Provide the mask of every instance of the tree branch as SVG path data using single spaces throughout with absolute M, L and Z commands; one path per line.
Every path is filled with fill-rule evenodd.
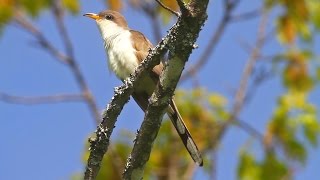
M 262 8 L 258 8 L 260 9 L 254 10 L 247 12 L 237 15 L 232 15 L 230 19 L 233 22 L 237 22 L 250 19 L 252 18 L 256 18 L 257 17 L 261 14 L 262 10 Z
M 239 119 L 235 120 L 237 121 L 234 121 L 234 125 L 235 125 L 242 129 L 250 135 L 256 139 L 263 144 L 264 144 L 264 135 L 257 130 L 249 124 L 244 121 L 243 121 Z
M 38 96 L 34 97 L 22 96 L 16 96 L 12 95 L 2 92 L 0 92 L 0 100 L 9 103 L 21 104 L 30 105 L 38 104 L 53 103 L 67 102 L 74 101 L 83 101 L 84 97 L 83 94 L 61 94 L 46 96 Z
M 225 8 L 225 10 L 223 16 L 218 24 L 218 26 L 217 28 L 210 39 L 208 44 L 203 52 L 200 56 L 200 57 L 196 62 L 196 63 L 186 70 L 181 78 L 180 82 L 182 82 L 188 79 L 192 76 L 204 66 L 209 59 L 210 55 L 214 52 L 214 50 L 222 36 L 225 31 L 226 28 L 230 21 L 230 18 L 233 11 L 236 6 L 236 4 L 226 5 L 230 3 L 226 3 Z M 233 2 L 231 3 L 237 3 L 235 2 L 237 1 Z
M 69 64 L 70 58 L 66 55 L 61 52 L 52 45 L 39 30 L 22 15 L 19 11 L 20 10 L 16 10 L 14 18 L 14 22 L 18 25 L 24 29 L 32 35 L 33 35 L 36 40 L 37 40 L 38 44 L 48 52 L 60 62 L 64 64 Z
M 61 2 L 59 1 L 54 1 L 53 4 L 52 9 L 56 24 L 59 31 L 65 47 L 68 58 L 69 56 L 69 61 L 68 65 L 74 76 L 84 96 L 85 101 L 88 106 L 90 111 L 92 115 L 95 120 L 96 124 L 100 124 L 101 116 L 99 110 L 92 94 L 86 82 L 78 64 L 75 57 L 71 40 L 68 33 L 64 23 L 63 14 L 63 9 L 61 6 Z
M 186 5 L 183 0 L 176 0 L 180 8 L 181 13 L 184 14 L 191 12 L 189 11 L 187 6 Z
M 230 113 L 230 118 L 224 122 L 221 126 L 219 133 L 217 137 L 218 137 L 219 140 L 225 133 L 230 124 L 237 120 L 240 113 L 242 109 L 246 99 L 247 88 L 249 80 L 251 76 L 255 65 L 260 56 L 260 52 L 264 44 L 265 44 L 266 36 L 265 30 L 266 28 L 268 18 L 268 14 L 267 10 L 264 10 L 262 14 L 262 15 L 258 31 L 257 39 L 253 49 L 250 55 L 242 75 L 240 82 L 240 84 L 235 96 L 235 100 Z
M 193 46 L 207 17 L 206 10 L 208 1 L 199 1 L 195 0 L 190 2 L 188 8 L 191 12 L 183 14 L 182 15 L 171 29 L 165 39 L 168 39 L 169 47 L 169 60 L 160 76 L 160 79 L 154 92 L 149 100 L 149 104 L 146 112 L 145 117 L 135 141 L 133 149 L 128 159 L 124 173 L 124 179 L 141 179 L 143 175 L 144 167 L 150 156 L 152 146 L 160 127 L 162 120 L 162 118 L 168 106 L 169 101 L 172 97 L 180 77 L 185 64 L 189 57 L 194 47 Z
M 170 12 L 177 17 L 181 16 L 180 15 L 180 13 L 175 11 L 171 9 L 167 6 L 163 4 L 160 0 L 156 0 L 157 3 L 162 7 Z
M 167 52 L 168 38 L 169 40 L 168 34 L 156 47 L 150 50 L 149 54 L 145 60 L 137 67 L 134 73 L 130 77 L 125 80 L 123 85 L 119 87 L 115 88 L 115 94 L 112 98 L 110 103 L 107 106 L 102 116 L 102 121 L 95 132 L 96 136 L 95 138 L 90 138 L 90 150 L 91 150 L 87 164 L 84 176 L 84 180 L 91 180 L 95 179 L 99 171 L 102 159 L 105 153 L 107 152 L 110 141 L 110 137 L 112 133 L 115 126 L 116 120 L 122 109 L 124 105 L 128 102 L 129 98 L 133 91 L 133 87 L 140 81 L 141 77 L 147 75 L 150 70 L 156 65 L 160 63 L 160 58 Z
M 97 124 L 100 122 L 101 117 L 99 111 L 92 94 L 89 89 L 89 88 L 79 67 L 77 63 L 74 55 L 72 43 L 65 26 L 63 20 L 63 10 L 60 4 L 59 5 L 60 1 L 54 1 L 52 9 L 53 9 L 53 14 L 56 21 L 57 28 L 59 31 L 66 50 L 66 54 L 62 53 L 58 49 L 54 47 L 50 41 L 46 39 L 44 35 L 30 22 L 24 17 L 17 8 L 14 18 L 14 22 L 32 35 L 36 39 L 38 44 L 51 55 L 57 60 L 62 63 L 69 66 L 70 69 L 74 75 L 76 80 L 79 85 L 82 92 L 83 101 L 84 100 L 88 106 L 91 113 Z
M 141 3 L 141 4 L 137 6 L 137 8 L 143 11 L 150 19 L 150 23 L 152 24 L 152 28 L 155 41 L 158 42 L 160 41 L 162 36 L 161 33 L 161 27 L 158 19 L 158 15 L 155 7 L 148 5 L 148 3 Z
M 264 14 L 261 21 L 258 32 L 258 36 L 257 41 L 252 52 L 244 70 L 240 83 L 239 89 L 237 90 L 233 111 L 231 114 L 235 117 L 237 117 L 240 111 L 245 99 L 245 95 L 247 91 L 247 89 L 248 83 L 253 71 L 253 69 L 256 63 L 260 56 L 260 52 L 265 42 L 265 31 L 267 22 L 267 18 L 268 19 L 266 14 Z

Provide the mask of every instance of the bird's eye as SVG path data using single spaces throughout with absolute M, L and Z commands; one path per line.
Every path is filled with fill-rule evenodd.
M 110 20 L 114 19 L 113 18 L 113 16 L 111 15 L 107 15 L 106 14 L 105 19 Z

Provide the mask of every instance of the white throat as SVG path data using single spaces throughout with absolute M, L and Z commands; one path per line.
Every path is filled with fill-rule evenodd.
M 136 50 L 133 48 L 131 40 L 131 34 L 129 30 L 119 26 L 115 23 L 111 21 L 105 20 L 96 21 L 98 26 L 102 37 L 104 41 L 104 45 L 108 58 L 109 68 L 116 74 L 118 78 L 123 79 L 127 78 L 131 73 L 133 73 L 138 64 L 137 58 L 135 54 Z

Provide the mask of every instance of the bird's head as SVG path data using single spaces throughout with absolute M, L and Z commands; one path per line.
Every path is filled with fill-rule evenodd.
M 87 13 L 83 15 L 90 18 L 91 18 L 95 20 L 98 26 L 103 39 L 107 39 L 112 36 L 122 32 L 123 30 L 127 30 L 128 29 L 128 25 L 123 15 L 122 15 L 118 12 L 110 10 L 107 10 L 103 11 L 98 14 L 92 13 Z

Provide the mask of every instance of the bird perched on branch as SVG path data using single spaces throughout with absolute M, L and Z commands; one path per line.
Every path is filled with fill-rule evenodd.
M 109 67 L 116 75 L 120 79 L 124 81 L 147 56 L 150 48 L 152 48 L 151 42 L 140 32 L 130 29 L 124 17 L 118 12 L 110 10 L 105 10 L 98 14 L 92 13 L 86 13 L 84 16 L 94 19 L 98 26 L 99 30 L 104 42 L 104 47 L 107 54 Z M 178 133 L 184 145 L 194 161 L 201 167 L 203 164 L 203 160 L 199 151 L 176 106 L 174 101 L 171 99 L 168 106 L 167 113 Z M 160 73 L 162 72 L 163 67 L 162 62 L 153 68 L 152 72 L 142 78 L 139 84 L 135 85 L 132 96 L 137 103 L 142 108 L 143 112 L 147 109 L 149 96 L 151 96 L 159 80 Z

